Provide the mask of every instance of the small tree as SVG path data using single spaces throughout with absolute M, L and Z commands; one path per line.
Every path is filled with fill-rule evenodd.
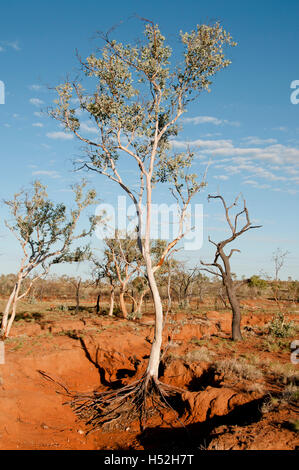
M 281 285 L 279 277 L 279 274 L 285 263 L 286 258 L 289 253 L 289 251 L 283 251 L 279 248 L 277 248 L 275 252 L 272 255 L 272 260 L 274 263 L 274 271 L 275 273 L 273 281 L 271 282 L 272 292 L 273 290 L 274 299 L 279 309 L 280 313 L 282 313 L 282 307 L 280 301 L 280 289 Z
M 93 285 L 94 283 L 95 282 L 84 281 L 81 276 L 73 277 L 67 276 L 63 277 L 66 283 L 72 286 L 75 292 L 75 299 L 76 303 L 75 308 L 75 315 L 79 314 L 80 308 L 80 301 L 82 289 L 86 288 L 85 289 Z
M 193 289 L 198 281 L 200 277 L 199 268 L 196 266 L 189 269 L 185 269 L 185 263 L 181 262 L 176 264 L 176 266 L 172 275 L 172 279 L 171 288 L 176 295 L 179 303 L 179 308 L 185 308 L 189 307 L 189 299 L 192 295 Z
M 102 279 L 108 280 L 110 292 L 110 303 L 108 316 L 112 316 L 113 314 L 114 308 L 115 292 L 117 280 L 117 276 L 112 264 L 112 258 L 107 252 L 103 260 L 99 260 L 98 258 L 92 257 L 92 261 L 94 266 L 93 268 L 92 275 L 95 281 L 95 285 L 98 287 L 104 287 L 101 284 Z M 99 291 L 97 298 L 97 313 L 99 313 L 99 305 L 100 297 L 101 293 Z
M 120 302 L 120 307 L 124 318 L 128 317 L 127 307 L 125 301 L 125 295 L 127 291 L 128 284 L 137 273 L 139 274 L 141 270 L 141 265 L 144 264 L 142 256 L 136 244 L 136 240 L 128 235 L 124 239 L 120 238 L 120 235 L 117 231 L 114 239 L 106 239 L 105 243 L 107 247 L 105 253 L 106 258 L 111 260 L 110 266 L 114 269 L 120 288 L 119 300 Z
M 93 54 L 84 61 L 80 59 L 82 69 L 86 76 L 91 78 L 92 86 L 96 83 L 95 89 L 91 92 L 84 90 L 81 83 L 65 83 L 57 87 L 57 107 L 51 115 L 58 120 L 82 142 L 87 144 L 87 160 L 83 165 L 86 169 L 104 175 L 123 189 L 135 204 L 137 219 L 137 242 L 146 267 L 146 274 L 153 298 L 155 311 L 155 323 L 154 338 L 145 375 L 129 392 L 132 405 L 145 417 L 147 397 L 155 395 L 164 401 L 163 386 L 166 393 L 171 393 L 158 380 L 163 328 L 163 308 L 156 280 L 150 249 L 150 238 L 153 188 L 159 182 L 171 182 L 175 196 L 180 206 L 180 227 L 178 237 L 167 245 L 156 268 L 160 266 L 169 252 L 184 236 L 183 223 L 190 200 L 199 190 L 202 185 L 197 183 L 194 174 L 188 174 L 194 156 L 190 151 L 174 154 L 170 139 L 178 134 L 178 121 L 192 101 L 202 92 L 209 89 L 212 77 L 220 70 L 229 65 L 230 61 L 225 58 L 223 49 L 227 45 L 234 45 L 230 35 L 217 23 L 213 26 L 201 25 L 189 33 L 180 33 L 180 39 L 183 50 L 181 63 L 170 64 L 172 53 L 157 25 L 145 19 L 145 40 L 136 45 L 124 45 L 103 34 L 104 46 L 99 57 Z M 88 114 L 98 132 L 98 138 L 91 140 L 86 134 L 74 107 L 72 98 L 77 98 L 81 111 Z M 130 160 L 136 167 L 136 177 L 133 183 L 127 182 L 121 172 L 120 159 L 125 159 L 125 167 Z M 118 399 L 110 405 L 117 405 L 118 417 L 122 417 L 121 411 L 127 410 L 128 389 L 119 391 L 118 396 L 124 393 L 126 398 L 121 409 Z M 98 426 L 111 407 L 105 405 L 99 407 L 105 411 L 98 414 Z
M 201 264 L 205 266 L 213 266 L 217 268 L 219 272 L 206 268 L 201 268 L 204 270 L 214 275 L 221 277 L 224 286 L 231 306 L 233 316 L 232 319 L 232 339 L 235 341 L 242 340 L 241 327 L 240 329 L 241 319 L 241 315 L 239 302 L 237 297 L 230 265 L 230 260 L 233 253 L 240 250 L 232 248 L 229 254 L 224 253 L 224 247 L 246 232 L 251 229 L 258 228 L 262 226 L 253 226 L 250 221 L 245 199 L 243 199 L 243 210 L 237 213 L 233 220 L 230 214 L 230 210 L 237 205 L 238 200 L 238 196 L 232 205 L 227 206 L 224 198 L 220 195 L 213 196 L 209 195 L 207 200 L 214 199 L 220 199 L 224 207 L 226 220 L 229 226 L 231 234 L 228 238 L 217 243 L 213 241 L 209 238 L 209 242 L 213 244 L 216 247 L 216 251 L 213 263 L 205 263 L 201 260 Z M 239 220 L 243 214 L 245 217 L 245 222 L 243 226 L 239 227 Z
M 254 290 L 255 293 L 260 294 L 262 290 L 266 289 L 268 285 L 266 280 L 262 279 L 261 277 L 257 275 L 253 275 L 247 282 L 250 288 Z
M 72 244 L 90 235 L 94 231 L 96 219 L 90 217 L 90 228 L 76 235 L 75 230 L 83 210 L 95 202 L 96 195 L 94 190 L 89 190 L 84 196 L 83 192 L 86 182 L 73 186 L 75 197 L 76 207 L 68 216 L 65 204 L 55 204 L 48 199 L 45 187 L 37 180 L 33 185 L 33 193 L 23 191 L 15 195 L 13 199 L 4 201 L 10 211 L 12 218 L 12 222 L 4 222 L 20 243 L 23 254 L 13 289 L 8 300 L 2 317 L 0 337 L 3 339 L 8 337 L 14 320 L 18 301 L 26 296 L 36 281 L 47 274 L 52 265 L 66 261 L 78 261 L 83 260 L 89 250 L 87 246 L 83 248 L 78 247 L 72 251 Z M 29 280 L 29 285 L 21 292 L 22 285 L 25 279 Z

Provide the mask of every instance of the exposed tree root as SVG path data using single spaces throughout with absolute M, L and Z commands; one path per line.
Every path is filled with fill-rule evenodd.
M 103 431 L 109 431 L 115 428 L 120 429 L 125 429 L 131 421 L 139 420 L 141 430 L 145 429 L 148 418 L 159 413 L 163 420 L 162 410 L 170 409 L 174 412 L 178 421 L 178 414 L 168 401 L 172 397 L 179 396 L 184 390 L 170 385 L 165 384 L 154 378 L 145 375 L 140 379 L 117 390 L 111 390 L 103 392 L 95 391 L 91 393 L 78 393 L 69 391 L 65 385 L 55 380 L 42 371 L 38 371 L 47 379 L 50 380 L 63 388 L 64 392 L 59 392 L 71 398 L 71 400 L 65 403 L 70 405 L 78 417 L 84 421 L 88 429 L 87 433 L 95 431 L 99 429 Z

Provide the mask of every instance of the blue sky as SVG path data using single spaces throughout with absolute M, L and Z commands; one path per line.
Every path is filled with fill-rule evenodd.
M 207 241 L 208 234 L 217 242 L 224 233 L 223 211 L 218 200 L 207 204 L 206 195 L 220 191 L 229 202 L 241 191 L 245 196 L 252 220 L 264 227 L 248 233 L 234 245 L 243 251 L 233 257 L 232 268 L 239 276 L 257 274 L 262 270 L 273 274 L 272 253 L 279 247 L 290 252 L 280 277 L 299 279 L 298 216 L 299 174 L 299 106 L 291 103 L 291 82 L 299 79 L 298 47 L 299 31 L 298 25 L 299 5 L 298 0 L 228 1 L 174 0 L 143 2 L 133 0 L 108 2 L 92 0 L 13 1 L 0 3 L 0 80 L 5 83 L 5 104 L 0 105 L 0 140 L 1 176 L 0 199 L 8 198 L 38 177 L 49 189 L 49 195 L 56 200 L 69 202 L 69 184 L 79 179 L 72 171 L 72 161 L 83 153 L 75 139 L 66 139 L 58 125 L 41 111 L 51 104 L 53 96 L 47 87 L 53 87 L 63 81 L 67 73 L 75 74 L 78 64 L 75 55 L 76 47 L 83 58 L 100 45 L 94 36 L 97 30 L 107 30 L 123 21 L 115 31 L 116 38 L 124 42 L 134 41 L 142 32 L 142 24 L 131 18 L 135 13 L 157 23 L 175 51 L 178 32 L 190 30 L 200 23 L 220 21 L 238 43 L 237 47 L 227 52 L 233 63 L 217 75 L 209 93 L 204 94 L 192 105 L 182 121 L 183 130 L 174 143 L 175 150 L 182 149 L 188 141 L 197 151 L 196 169 L 200 174 L 204 171 L 206 162 L 210 161 L 207 190 L 197 196 L 194 203 L 204 203 L 204 244 L 200 250 L 182 253 L 180 256 L 191 264 L 198 263 L 200 259 L 209 260 L 212 252 Z M 5 208 L 0 206 L 1 273 L 14 272 L 18 262 L 18 252 L 14 241 L 2 222 L 7 215 Z M 114 202 L 120 192 L 102 177 L 89 177 L 103 202 Z M 154 195 L 156 202 L 167 200 L 163 190 Z M 127 177 L 133 181 L 134 174 L 131 170 Z

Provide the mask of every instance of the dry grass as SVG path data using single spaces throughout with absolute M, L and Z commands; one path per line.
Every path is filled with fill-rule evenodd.
M 226 360 L 216 361 L 214 365 L 217 372 L 223 374 L 224 376 L 228 376 L 242 378 L 246 380 L 257 380 L 263 378 L 263 374 L 261 370 L 255 366 L 247 363 L 241 358 L 235 358 Z
M 294 385 L 299 383 L 299 372 L 292 364 L 270 363 L 269 362 L 265 364 L 268 369 L 268 372 L 273 375 L 275 380 L 280 383 L 287 384 L 294 384 Z
M 184 358 L 185 362 L 189 363 L 198 362 L 212 362 L 214 358 L 215 354 L 214 352 L 210 351 L 207 347 L 203 346 L 199 349 L 198 349 L 191 351 L 186 354 Z

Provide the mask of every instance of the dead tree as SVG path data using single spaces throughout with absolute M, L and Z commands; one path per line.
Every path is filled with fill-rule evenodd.
M 243 199 L 243 210 L 239 212 L 234 216 L 234 221 L 230 213 L 231 209 L 237 205 L 239 197 L 239 195 L 230 206 L 227 206 L 224 198 L 220 195 L 213 196 L 209 194 L 208 199 L 221 199 L 225 212 L 226 220 L 230 228 L 231 234 L 228 238 L 217 243 L 213 241 L 209 238 L 209 242 L 213 244 L 216 248 L 214 260 L 212 263 L 205 263 L 201 260 L 201 264 L 205 266 L 215 267 L 219 270 L 217 271 L 207 268 L 201 268 L 211 274 L 212 274 L 220 277 L 225 288 L 230 304 L 232 311 L 232 338 L 234 341 L 243 340 L 240 327 L 241 319 L 241 314 L 239 301 L 237 297 L 232 275 L 230 263 L 231 256 L 235 252 L 241 252 L 237 249 L 231 249 L 229 254 L 224 253 L 224 247 L 246 232 L 251 229 L 262 227 L 260 226 L 253 226 L 250 221 L 245 199 Z M 242 227 L 238 227 L 240 219 L 244 214 L 246 221 Z

